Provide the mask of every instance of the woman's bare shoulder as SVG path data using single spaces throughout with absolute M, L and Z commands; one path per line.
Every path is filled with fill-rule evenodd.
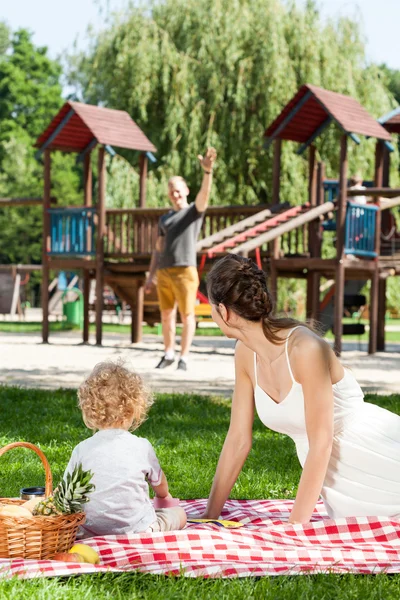
M 322 362 L 328 367 L 335 358 L 334 354 L 327 342 L 316 333 L 305 327 L 301 327 L 292 333 L 289 343 L 289 354 L 292 367 L 295 371 L 297 363 L 302 366 L 307 365 L 308 366 Z
M 296 349 L 306 353 L 323 352 L 323 353 L 331 351 L 330 347 L 327 342 L 311 329 L 304 327 L 297 328 L 289 338 L 289 346 L 292 350 Z
M 238 340 L 235 347 L 235 361 L 236 367 L 240 367 L 249 374 L 251 370 L 250 366 L 253 364 L 254 358 L 254 352 L 243 343 L 242 341 Z

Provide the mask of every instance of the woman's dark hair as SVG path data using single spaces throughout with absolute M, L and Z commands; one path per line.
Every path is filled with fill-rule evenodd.
M 217 306 L 221 303 L 228 309 L 232 310 L 246 321 L 261 322 L 265 337 L 272 343 L 278 344 L 284 341 L 276 334 L 283 329 L 290 329 L 300 324 L 312 328 L 294 319 L 286 317 L 275 317 L 274 312 L 274 304 L 271 294 L 268 289 L 265 274 L 252 260 L 233 254 L 229 254 L 214 264 L 207 277 L 207 286 L 208 298 L 211 303 Z

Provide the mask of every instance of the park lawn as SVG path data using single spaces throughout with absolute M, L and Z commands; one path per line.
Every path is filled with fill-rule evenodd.
M 30 581 L 0 580 L 0 600 L 19 600 L 26 597 L 30 600 L 83 599 L 178 599 L 195 598 L 232 600 L 243 599 L 355 599 L 363 598 L 388 600 L 400 598 L 400 576 L 375 576 L 331 575 L 253 578 L 232 580 L 211 580 L 176 578 L 131 573 L 127 574 L 103 574 L 55 579 L 39 579 Z M 152 442 L 169 481 L 172 494 L 181 498 L 200 498 L 208 495 L 218 457 L 229 424 L 230 400 L 196 395 L 159 394 L 147 420 L 138 432 Z M 76 401 L 76 393 L 71 390 L 46 391 L 0 386 L 0 407 L 1 411 L 0 446 L 20 439 L 40 445 L 50 462 L 55 482 L 61 477 L 73 446 L 91 433 L 83 425 Z M 268 430 L 256 419 L 254 427 L 254 442 L 252 450 L 231 496 L 237 498 L 292 498 L 295 494 L 300 472 L 293 443 L 290 439 Z M 43 485 L 43 474 L 40 462 L 32 452 L 17 449 L 0 458 L 1 496 L 16 496 L 22 486 Z M 400 414 L 400 395 L 383 396 L 369 395 L 367 399 Z
M 32 333 L 41 333 L 42 329 L 42 322 L 30 322 L 22 321 L 18 322 L 0 321 L 0 332 L 9 333 L 19 333 L 23 334 Z M 121 325 L 117 323 L 103 323 L 103 332 L 108 333 L 115 333 L 123 335 L 130 335 L 131 329 L 130 325 Z M 79 331 L 79 326 L 69 325 L 62 321 L 49 322 L 49 328 L 51 332 L 70 331 Z M 223 334 L 219 328 L 215 327 L 203 327 L 197 328 L 195 334 L 202 336 L 222 336 Z M 152 327 L 144 325 L 142 330 L 144 334 L 161 334 L 156 326 Z M 95 333 L 95 324 L 90 324 L 90 332 Z M 178 323 L 178 334 L 181 330 L 181 326 Z
M 0 321 L 0 332 L 15 333 L 40 333 L 42 327 L 40 322 L 18 322 Z M 103 333 L 115 333 L 129 336 L 131 329 L 130 325 L 121 325 L 117 323 L 103 323 Z M 205 324 L 201 327 L 196 329 L 195 335 L 207 337 L 212 336 L 223 336 L 222 331 L 217 327 L 209 327 Z M 54 332 L 75 330 L 80 331 L 77 326 L 68 325 L 62 321 L 50 323 L 50 331 Z M 398 331 L 386 331 L 384 339 L 388 342 L 400 342 L 400 330 Z M 362 336 L 345 336 L 342 340 L 351 342 L 368 341 L 369 337 L 368 330 Z M 144 325 L 142 330 L 144 334 L 149 334 L 160 335 L 161 333 L 158 327 L 152 327 Z M 367 325 L 369 321 L 349 318 L 344 318 L 343 323 L 362 323 Z M 390 325 L 400 326 L 400 319 L 388 319 L 385 324 Z M 325 338 L 332 341 L 334 337 L 331 331 L 328 331 Z M 90 324 L 90 332 L 95 333 L 95 324 Z M 181 330 L 181 325 L 178 323 L 178 334 Z

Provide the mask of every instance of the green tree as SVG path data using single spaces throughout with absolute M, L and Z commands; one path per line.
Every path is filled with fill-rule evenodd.
M 46 48 L 36 48 L 32 42 L 31 34 L 24 30 L 16 31 L 9 42 L 6 28 L 0 24 L 0 197 L 43 196 L 43 168 L 41 163 L 36 160 L 34 144 L 40 133 L 44 130 L 63 103 L 60 84 L 61 68 L 59 63 L 48 58 Z M 8 207 L 0 210 L 0 263 L 41 263 L 42 226 L 42 212 L 40 207 L 24 208 Z M 54 153 L 53 184 L 52 194 L 65 203 L 72 204 L 77 202 L 80 183 L 80 172 L 75 165 L 74 157 Z
M 386 64 L 380 65 L 380 69 L 383 75 L 386 79 L 387 85 L 390 91 L 393 95 L 398 105 L 400 105 L 400 70 L 389 68 Z
M 156 204 L 165 204 L 165 183 L 171 174 L 180 173 L 187 178 L 191 189 L 196 190 L 200 177 L 195 156 L 209 143 L 216 146 L 219 157 L 212 202 L 220 204 L 264 202 L 270 198 L 272 175 L 272 152 L 261 147 L 264 129 L 277 115 L 301 84 L 308 82 L 356 97 L 376 118 L 394 106 L 378 67 L 365 68 L 365 53 L 359 26 L 348 18 L 323 23 L 314 2 L 310 1 L 301 9 L 294 1 L 287 4 L 280 0 L 165 0 L 154 0 L 151 11 L 132 5 L 123 18 L 116 16 L 102 33 L 93 36 L 90 51 L 70 57 L 69 78 L 82 100 L 127 110 L 159 149 L 158 163 L 150 176 L 154 192 L 149 200 Z M 283 149 L 281 189 L 283 199 L 298 204 L 306 199 L 307 158 L 295 155 L 295 144 L 285 143 Z M 361 169 L 367 178 L 373 175 L 374 142 L 364 140 L 359 148 L 350 144 L 349 157 L 350 169 Z M 326 163 L 328 176 L 338 176 L 338 130 L 332 127 L 317 144 Z

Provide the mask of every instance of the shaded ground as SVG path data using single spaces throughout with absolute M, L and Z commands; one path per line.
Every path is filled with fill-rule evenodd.
M 42 344 L 40 336 L 36 334 L 0 334 L 0 358 L 1 362 L 0 383 L 29 387 L 55 389 L 61 387 L 77 387 L 85 376 L 97 362 L 110 358 L 115 360 L 120 357 L 126 359 L 134 369 L 141 373 L 155 390 L 169 392 L 184 392 L 231 395 L 234 383 L 234 367 L 233 362 L 234 342 L 223 338 L 197 337 L 194 342 L 189 369 L 186 373 L 177 371 L 174 366 L 162 371 L 153 369 L 162 354 L 163 349 L 160 337 L 153 335 L 144 336 L 143 343 L 130 345 L 128 335 L 106 334 L 104 338 L 104 344 L 101 348 L 91 344 L 82 346 L 80 334 L 73 332 L 61 332 L 52 334 L 50 344 Z M 388 344 L 387 352 L 368 356 L 366 352 L 366 345 L 362 343 L 360 351 L 357 343 L 345 343 L 342 362 L 353 369 L 354 374 L 365 391 L 379 393 L 400 392 L 400 345 Z

